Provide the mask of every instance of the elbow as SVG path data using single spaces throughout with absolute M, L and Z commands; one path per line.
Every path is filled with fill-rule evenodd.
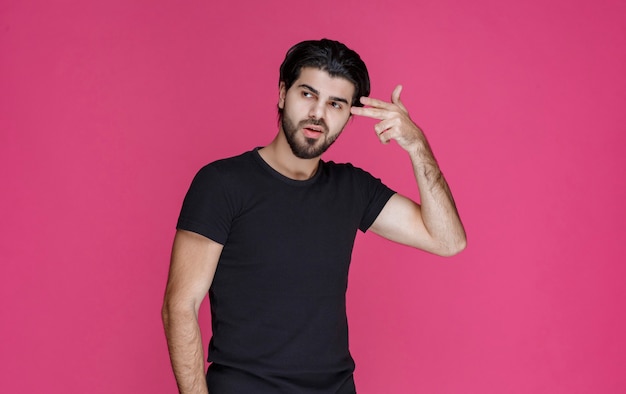
M 164 328 L 166 332 L 172 328 L 172 326 L 179 324 L 179 322 L 186 321 L 197 320 L 198 312 L 198 307 L 194 307 L 194 302 L 184 302 L 174 297 L 166 297 L 161 308 L 161 317 Z
M 161 318 L 164 328 L 167 329 L 169 325 L 171 313 L 168 303 L 165 301 L 162 306 L 161 313 Z
M 464 236 L 452 242 L 448 243 L 442 245 L 440 249 L 435 253 L 442 257 L 451 257 L 456 255 L 462 252 L 467 246 L 467 240 L 465 236 Z
M 163 303 L 161 310 L 161 317 L 164 328 L 167 330 L 170 325 L 172 321 L 179 319 L 182 312 L 179 303 L 175 302 L 172 298 L 166 296 Z
M 454 245 L 455 246 L 450 249 L 450 253 L 445 257 L 451 257 L 460 253 L 467 247 L 467 241 L 465 238 L 461 241 L 460 241 Z

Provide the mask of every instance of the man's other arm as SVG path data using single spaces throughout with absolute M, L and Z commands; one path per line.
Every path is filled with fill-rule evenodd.
M 205 379 L 204 364 L 204 355 L 200 329 L 198 323 L 198 311 L 201 303 L 207 293 L 212 282 L 223 246 L 201 235 L 188 231 L 178 230 L 175 237 L 173 246 L 168 280 L 162 310 L 162 317 L 172 366 L 180 394 L 207 394 L 208 390 Z

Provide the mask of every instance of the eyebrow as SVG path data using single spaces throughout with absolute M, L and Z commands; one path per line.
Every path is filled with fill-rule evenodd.
M 309 85 L 305 84 L 300 84 L 298 87 L 307 89 L 308 90 L 317 95 L 321 94 L 320 93 L 319 91 Z M 331 101 L 335 101 L 344 103 L 347 105 L 349 104 L 347 100 L 347 99 L 339 97 L 331 96 L 329 98 Z

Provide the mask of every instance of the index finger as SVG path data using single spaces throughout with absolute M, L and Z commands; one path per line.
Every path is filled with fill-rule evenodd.
M 350 111 L 354 115 L 367 117 L 381 120 L 386 119 L 386 115 L 388 111 L 383 109 L 371 107 L 366 108 L 362 107 L 351 107 Z
M 393 108 L 393 104 L 385 101 L 364 96 L 359 99 L 361 103 L 370 107 L 379 108 L 383 109 L 390 110 Z

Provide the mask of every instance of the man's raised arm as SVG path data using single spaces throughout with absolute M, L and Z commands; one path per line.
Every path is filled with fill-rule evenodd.
M 451 256 L 463 250 L 466 245 L 466 235 L 449 188 L 422 130 L 412 121 L 406 108 L 400 100 L 402 86 L 398 85 L 394 90 L 390 102 L 365 97 L 361 97 L 361 103 L 368 107 L 351 107 L 352 115 L 364 116 L 380 120 L 375 126 L 376 135 L 384 145 L 393 139 L 408 153 L 411 160 L 420 195 L 421 206 L 408 198 L 397 194 L 392 197 L 383 209 L 371 227 L 372 231 L 393 241 L 425 250 L 432 253 L 444 256 Z

